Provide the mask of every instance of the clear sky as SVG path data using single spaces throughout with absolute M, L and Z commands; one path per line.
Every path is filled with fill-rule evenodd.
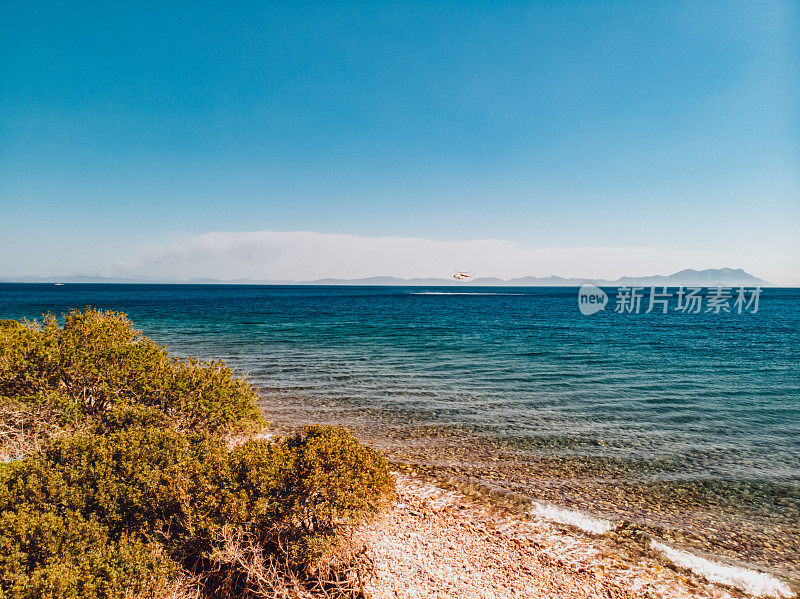
M 48 4 L 27 0 L 0 4 L 0 276 L 63 275 L 77 272 L 153 276 L 287 277 L 450 274 L 449 268 L 479 270 L 482 276 L 561 275 L 600 277 L 664 273 L 683 268 L 740 267 L 779 284 L 800 284 L 800 2 L 618 2 L 276 4 L 265 2 L 69 2 Z

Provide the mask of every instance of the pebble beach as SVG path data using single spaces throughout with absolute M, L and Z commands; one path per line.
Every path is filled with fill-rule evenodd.
M 623 546 L 616 534 L 591 535 L 573 526 L 563 525 L 543 517 L 523 517 L 507 509 L 444 487 L 428 480 L 396 473 L 397 499 L 391 510 L 376 520 L 362 526 L 356 533 L 367 546 L 375 564 L 374 576 L 365 584 L 365 594 L 372 599 L 401 598 L 405 599 L 584 598 L 703 598 L 716 599 L 749 597 L 796 597 L 796 589 L 774 577 L 709 561 L 702 562 L 712 567 L 703 576 L 672 563 L 661 551 L 638 544 L 638 550 Z M 728 576 L 727 580 L 714 581 L 714 569 Z

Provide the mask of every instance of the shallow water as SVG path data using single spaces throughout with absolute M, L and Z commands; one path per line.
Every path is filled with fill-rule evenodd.
M 345 423 L 397 459 L 430 466 L 441 473 L 479 479 L 487 485 L 609 516 L 628 519 L 647 530 L 683 544 L 800 578 L 800 289 L 765 289 L 757 313 L 618 314 L 609 309 L 588 317 L 579 313 L 575 288 L 269 287 L 265 286 L 53 285 L 0 284 L 0 318 L 31 318 L 86 305 L 125 311 L 144 332 L 179 354 L 222 358 L 260 387 L 268 415 L 277 426 L 290 427 L 307 421 Z

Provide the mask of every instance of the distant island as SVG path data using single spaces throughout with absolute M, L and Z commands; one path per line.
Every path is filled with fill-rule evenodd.
M 772 286 L 769 282 L 748 273 L 742 269 L 723 268 L 701 270 L 685 269 L 669 275 L 627 276 L 614 280 L 583 278 L 568 278 L 557 276 L 538 277 L 530 276 L 508 279 L 493 277 L 477 277 L 462 281 L 451 278 L 403 278 L 387 276 L 376 276 L 356 279 L 326 278 L 307 281 L 297 280 L 279 280 L 194 278 L 185 280 L 174 280 L 85 275 L 80 274 L 58 277 L 36 277 L 28 276 L 2 279 L 2 282 L 35 283 L 118 283 L 141 284 L 153 283 L 168 284 L 209 284 L 324 285 L 427 286 L 561 286 L 572 287 L 590 283 L 599 286 L 735 286 Z

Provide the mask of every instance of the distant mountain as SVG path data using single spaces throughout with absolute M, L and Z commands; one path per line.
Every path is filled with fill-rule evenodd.
M 700 270 L 687 269 L 668 275 L 656 275 L 640 277 L 624 277 L 614 280 L 579 278 L 566 278 L 558 276 L 537 277 L 529 276 L 506 280 L 494 277 L 482 277 L 461 281 L 440 278 L 426 279 L 419 278 L 407 279 L 392 277 L 374 277 L 362 279 L 322 279 L 308 282 L 308 284 L 343 285 L 413 285 L 436 286 L 440 285 L 495 286 L 578 286 L 589 283 L 601 286 L 712 286 L 770 286 L 771 284 L 740 269 L 723 268 Z
M 379 276 L 357 279 L 324 278 L 311 281 L 267 280 L 243 279 L 224 280 L 209 278 L 195 278 L 181 281 L 169 280 L 138 279 L 89 275 L 73 275 L 62 277 L 28 277 L 6 278 L 3 282 L 56 283 L 176 283 L 203 284 L 250 284 L 297 285 L 384 285 L 407 286 L 578 286 L 589 283 L 599 286 L 698 286 L 702 287 L 717 286 L 770 286 L 771 284 L 740 269 L 723 268 L 700 270 L 687 269 L 668 275 L 657 275 L 638 277 L 624 277 L 614 280 L 579 278 L 565 278 L 557 276 L 538 277 L 528 276 L 506 280 L 494 277 L 483 277 L 462 281 L 446 278 L 416 278 L 408 279 L 386 276 Z
M 686 269 L 670 275 L 662 276 L 636 277 L 622 277 L 613 283 L 617 285 L 676 286 L 676 285 L 693 286 L 767 286 L 771 284 L 740 269 L 721 268 L 723 269 L 710 269 L 698 271 L 691 269 Z

